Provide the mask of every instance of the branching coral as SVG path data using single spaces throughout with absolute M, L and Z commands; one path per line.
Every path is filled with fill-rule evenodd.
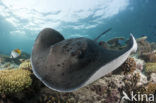
M 0 94 L 9 94 L 19 92 L 25 89 L 26 88 L 27 88 L 31 85 L 32 81 L 31 76 L 30 78 L 31 73 L 30 71 L 21 69 L 13 69 L 11 70 L 0 70 Z
M 148 73 L 156 73 L 156 63 L 146 63 L 145 67 L 145 71 Z

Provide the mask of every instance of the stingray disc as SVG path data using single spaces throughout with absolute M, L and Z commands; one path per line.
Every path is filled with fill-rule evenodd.
M 118 51 L 113 51 L 105 49 L 98 45 L 98 43 L 90 39 L 81 37 L 82 38 L 76 38 L 68 39 L 64 40 L 63 36 L 58 32 L 52 29 L 44 29 L 44 30 L 40 32 L 35 42 L 32 52 L 31 60 L 34 74 L 47 86 L 52 89 L 57 91 L 66 92 L 72 91 L 89 84 L 98 79 L 106 74 L 111 72 L 117 68 L 127 59 L 131 52 L 135 52 L 137 48 L 137 44 L 132 34 L 131 37 L 126 48 L 124 50 Z

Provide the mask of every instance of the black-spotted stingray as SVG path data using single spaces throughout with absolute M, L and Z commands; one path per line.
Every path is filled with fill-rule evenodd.
M 98 45 L 99 44 L 95 41 L 98 39 L 92 40 L 84 37 L 67 39 L 65 40 L 63 36 L 58 32 L 54 29 L 46 28 L 41 31 L 38 36 L 35 42 L 33 47 L 31 59 L 31 63 L 33 68 L 33 73 L 48 87 L 54 90 L 62 92 L 69 92 L 75 90 L 79 88 L 87 85 L 93 82 L 103 76 L 111 72 L 119 67 L 128 57 L 131 53 L 136 51 L 137 49 L 137 44 L 135 39 L 131 33 L 130 38 L 128 42 L 127 47 L 122 50 L 115 51 L 109 50 Z

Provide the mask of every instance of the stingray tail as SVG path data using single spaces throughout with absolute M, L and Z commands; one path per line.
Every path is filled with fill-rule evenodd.
M 129 42 L 132 47 L 131 46 L 131 51 L 134 52 L 138 51 L 137 50 L 137 46 L 138 48 L 136 40 L 133 35 L 134 34 L 130 33 L 131 38 L 130 38 Z
M 99 35 L 97 35 L 99 36 L 95 38 L 94 41 L 96 41 L 102 36 L 111 30 L 113 28 L 110 28 L 108 29 Z

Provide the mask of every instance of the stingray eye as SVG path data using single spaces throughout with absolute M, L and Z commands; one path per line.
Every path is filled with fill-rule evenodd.
M 84 51 L 79 51 L 79 53 L 78 58 L 81 59 L 85 57 L 85 55 Z
M 72 56 L 77 56 L 81 55 L 81 51 L 80 50 L 77 50 L 72 52 L 71 53 Z
M 71 52 L 71 56 L 75 56 L 79 58 L 80 59 L 82 59 L 85 55 L 84 56 L 84 51 L 80 50 L 75 51 Z

